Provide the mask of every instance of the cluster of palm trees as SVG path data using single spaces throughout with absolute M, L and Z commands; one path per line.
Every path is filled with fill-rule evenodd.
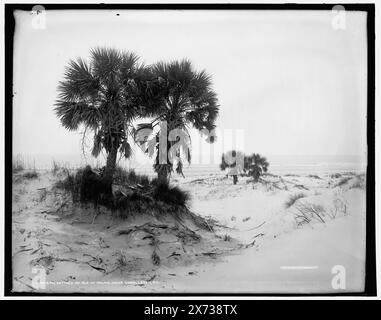
M 160 179 L 168 180 L 173 169 L 174 162 L 169 159 L 170 150 L 174 153 L 176 160 L 176 172 L 182 174 L 183 161 L 191 161 L 189 128 L 194 127 L 202 132 L 213 130 L 219 109 L 216 93 L 212 89 L 211 76 L 204 71 L 195 71 L 190 61 L 185 59 L 180 61 L 160 62 L 150 65 L 144 65 L 135 53 L 109 48 L 95 48 L 90 51 L 90 60 L 81 59 L 71 60 L 66 68 L 63 81 L 59 83 L 57 99 L 55 105 L 55 111 L 63 126 L 69 130 L 77 130 L 83 125 L 84 131 L 93 133 L 93 142 L 92 155 L 97 157 L 103 149 L 107 155 L 105 170 L 102 177 L 105 184 L 111 187 L 116 166 L 118 153 L 128 159 L 132 153 L 131 140 L 139 143 L 146 153 L 155 157 L 154 168 Z M 173 129 L 181 130 L 185 136 L 184 143 L 178 144 L 180 136 L 170 136 Z M 133 125 L 140 119 L 148 119 L 149 121 Z M 163 142 L 165 147 L 160 147 Z
M 221 170 L 226 170 L 228 167 L 230 170 L 229 174 L 233 177 L 233 181 L 235 185 L 238 180 L 238 175 L 243 174 L 247 174 L 253 178 L 254 182 L 258 182 L 261 175 L 267 172 L 269 165 L 267 159 L 259 154 L 254 153 L 251 155 L 246 156 L 243 152 L 234 150 L 229 151 L 222 155 L 220 167 Z

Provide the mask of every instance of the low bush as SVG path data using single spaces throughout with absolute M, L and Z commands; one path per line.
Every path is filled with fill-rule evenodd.
M 186 206 L 190 200 L 190 196 L 188 192 L 180 189 L 179 187 L 175 186 L 174 187 L 169 185 L 169 183 L 164 181 L 159 181 L 161 182 L 154 182 L 156 183 L 154 187 L 153 194 L 153 198 L 156 200 L 164 202 L 168 204 L 178 205 L 182 206 Z
M 36 170 L 32 170 L 34 171 L 29 171 L 23 174 L 22 176 L 27 179 L 34 179 L 38 178 L 39 175 Z
M 172 186 L 166 182 L 160 182 L 156 179 L 150 181 L 148 177 L 144 175 L 138 175 L 133 171 L 126 171 L 122 169 L 118 169 L 115 180 L 119 184 L 118 189 L 114 194 L 110 193 L 103 181 L 101 175 L 92 170 L 90 166 L 86 166 L 84 169 L 80 169 L 75 173 L 71 174 L 68 170 L 66 177 L 55 184 L 55 187 L 65 190 L 71 193 L 73 198 L 73 202 L 92 203 L 96 206 L 103 205 L 113 211 L 118 211 L 122 217 L 126 217 L 133 213 L 145 213 L 153 210 L 157 212 L 175 212 L 179 206 L 186 207 L 190 198 L 188 192 L 182 190 L 176 186 Z
M 150 180 L 148 176 L 146 175 L 142 175 L 136 174 L 134 170 L 130 170 L 128 171 L 120 167 L 117 167 L 115 173 L 114 177 L 116 182 L 120 184 L 136 185 L 138 184 L 143 186 L 147 186 L 150 184 Z

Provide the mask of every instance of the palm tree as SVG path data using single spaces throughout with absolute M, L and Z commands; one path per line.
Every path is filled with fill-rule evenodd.
M 183 60 L 166 63 L 160 62 L 150 66 L 151 81 L 145 82 L 139 82 L 140 90 L 147 93 L 141 96 L 143 100 L 141 103 L 147 107 L 145 110 L 146 114 L 154 118 L 151 122 L 140 124 L 136 133 L 139 134 L 143 129 L 151 131 L 151 135 L 140 141 L 150 156 L 155 156 L 154 169 L 158 175 L 158 179 L 168 181 L 173 170 L 173 166 L 176 161 L 176 172 L 183 175 L 183 161 L 190 163 L 191 159 L 189 128 L 193 127 L 202 132 L 206 130 L 210 131 L 214 129 L 219 108 L 216 93 L 211 89 L 212 84 L 211 77 L 204 71 L 196 72 L 189 60 Z M 177 135 L 172 136 L 174 128 L 180 131 L 181 138 Z M 213 137 L 208 136 L 207 142 L 214 142 Z M 164 142 L 164 148 L 159 146 Z
M 77 130 L 83 125 L 86 133 L 87 129 L 94 133 L 94 143 L 91 154 L 96 158 L 104 148 L 107 154 L 106 166 L 103 175 L 103 179 L 110 193 L 118 152 L 128 158 L 131 154 L 131 147 L 128 141 L 128 136 L 132 132 L 131 123 L 139 113 L 141 100 L 134 79 L 145 75 L 144 67 L 138 64 L 139 57 L 133 53 L 107 48 L 96 48 L 91 50 L 90 61 L 80 58 L 70 61 L 64 75 L 64 80 L 60 82 L 58 89 L 59 94 L 55 104 L 55 111 L 63 126 L 70 131 Z
M 259 177 L 264 173 L 268 171 L 269 164 L 266 158 L 261 156 L 260 154 L 255 154 L 255 153 L 250 156 L 245 156 L 244 161 L 244 167 L 248 174 L 254 178 L 254 182 L 258 182 L 259 181 Z

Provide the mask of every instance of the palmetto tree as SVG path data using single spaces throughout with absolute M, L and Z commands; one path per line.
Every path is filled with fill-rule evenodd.
M 250 156 L 245 156 L 244 161 L 245 172 L 246 171 L 247 171 L 249 175 L 253 177 L 255 182 L 258 182 L 260 176 L 268 170 L 269 164 L 266 158 L 261 156 L 260 154 L 255 154 L 255 153 Z
M 190 163 L 191 159 L 189 129 L 193 127 L 202 132 L 206 130 L 210 131 L 214 129 L 219 108 L 216 94 L 212 89 L 211 76 L 204 71 L 196 72 L 189 60 L 183 60 L 166 63 L 160 62 L 149 67 L 152 82 L 139 82 L 145 86 L 150 86 L 141 90 L 149 94 L 142 95 L 142 104 L 146 106 L 146 114 L 154 118 L 151 122 L 139 124 L 137 134 L 144 129 L 152 130 L 151 139 L 143 140 L 149 154 L 155 157 L 154 169 L 158 174 L 159 179 L 168 181 L 175 162 L 177 174 L 183 174 L 182 170 L 184 160 Z M 175 128 L 180 135 L 173 135 Z M 164 148 L 160 148 L 161 143 L 167 144 Z M 213 137 L 209 137 L 209 142 L 213 142 Z M 176 159 L 171 158 L 171 151 Z M 159 129 L 155 133 L 155 127 Z
M 59 94 L 55 104 L 55 111 L 63 126 L 69 130 L 78 130 L 82 124 L 86 130 L 91 130 L 94 134 L 94 144 L 92 150 L 92 155 L 97 157 L 104 148 L 107 154 L 106 166 L 103 176 L 104 181 L 109 187 L 110 192 L 118 153 L 119 152 L 127 158 L 131 156 L 131 147 L 128 141 L 128 137 L 131 132 L 131 121 L 139 114 L 141 106 L 141 99 L 134 79 L 145 76 L 144 67 L 138 64 L 139 57 L 133 53 L 106 48 L 96 48 L 91 50 L 90 61 L 79 58 L 70 61 L 64 75 L 64 80 L 60 82 L 58 89 Z

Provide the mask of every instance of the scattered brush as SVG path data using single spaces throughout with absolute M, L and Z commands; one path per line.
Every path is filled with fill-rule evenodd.
M 121 192 L 117 192 L 114 198 L 112 206 L 112 211 L 118 213 L 119 218 L 125 219 L 132 215 L 137 214 L 141 214 L 149 212 L 153 210 L 160 211 L 160 208 L 155 206 L 155 201 L 151 197 L 147 196 L 135 191 L 131 193 L 126 195 Z
M 352 185 L 351 183 L 350 189 L 365 189 L 365 187 L 364 183 L 358 180 L 356 180 Z
M 23 174 L 22 176 L 27 179 L 34 179 L 38 178 L 39 175 L 36 170 L 32 170 L 34 171 L 29 171 Z
M 345 216 L 346 214 L 347 216 L 347 209 L 348 205 L 346 200 L 345 199 L 337 198 L 333 200 L 333 207 L 327 214 L 332 220 L 336 218 L 340 212 L 341 213 Z
M 64 179 L 57 181 L 54 185 L 55 188 L 64 190 L 70 193 L 72 196 L 73 203 L 79 201 L 79 193 L 80 195 L 79 186 L 80 182 L 79 181 L 79 175 L 70 174 L 69 170 L 66 172 L 66 176 Z
M 157 250 L 154 250 L 151 256 L 152 261 L 155 266 L 159 266 L 161 261 L 160 257 L 159 256 L 156 251 Z
M 222 240 L 228 242 L 232 241 L 232 237 L 230 235 L 226 234 L 222 237 Z
M 302 184 L 295 184 L 294 187 L 299 189 L 308 190 L 310 190 Z
M 17 160 L 12 163 L 12 171 L 13 173 L 17 173 L 24 170 L 24 166 L 22 162 Z
M 308 174 L 308 177 L 316 179 L 321 179 L 318 175 L 314 175 L 310 174 L 309 176 Z
M 325 223 L 329 220 L 332 220 L 339 216 L 346 216 L 348 211 L 348 204 L 346 200 L 341 198 L 337 198 L 333 200 L 333 206 L 327 210 L 323 206 L 316 204 L 305 202 L 300 202 L 295 205 L 296 211 L 294 214 L 295 216 L 295 220 L 298 226 L 300 225 L 307 224 L 315 220 L 320 223 Z
M 118 268 L 125 268 L 128 264 L 128 262 L 126 256 L 123 251 L 118 251 L 117 253 L 116 264 Z
M 354 181 L 350 184 L 349 188 L 352 189 L 356 188 L 361 189 L 365 189 L 366 187 L 366 179 L 365 174 L 358 174 L 360 175 L 356 175 L 352 180 Z
M 343 177 L 333 186 L 337 187 L 341 187 L 348 183 L 349 180 L 351 180 L 351 177 Z
M 158 201 L 161 201 L 170 204 L 182 206 L 187 206 L 188 202 L 190 201 L 190 197 L 189 193 L 183 190 L 176 186 L 170 186 L 169 182 L 163 181 L 159 181 L 154 187 L 153 194 L 153 198 Z
M 305 202 L 300 202 L 295 205 L 295 206 L 297 213 L 295 213 L 295 219 L 298 225 L 306 224 L 312 222 L 310 221 L 316 220 L 322 223 L 323 223 L 327 222 L 325 221 L 326 211 L 323 206 L 311 203 Z
M 60 168 L 57 162 L 53 160 L 52 163 L 52 171 L 53 175 L 56 175 Z
M 358 175 L 353 171 L 346 171 L 348 172 L 343 172 L 342 175 L 347 175 L 351 176 Z
M 65 165 L 54 160 L 52 162 L 52 167 L 51 171 L 53 175 L 56 175 L 61 171 L 67 172 L 69 169 L 68 170 L 68 165 Z
M 176 186 L 172 186 L 167 182 L 154 179 L 151 181 L 145 176 L 136 175 L 130 172 L 119 170 L 118 176 L 119 182 L 123 181 L 129 183 L 125 185 L 117 185 L 115 192 L 108 193 L 102 180 L 102 176 L 88 167 L 79 170 L 75 173 L 70 173 L 67 169 L 67 174 L 65 178 L 57 182 L 54 187 L 71 192 L 73 199 L 73 203 L 93 203 L 95 208 L 99 205 L 111 210 L 111 213 L 117 217 L 124 219 L 137 214 L 150 214 L 156 217 L 165 216 L 171 216 L 178 221 L 184 221 L 184 219 L 189 219 L 198 227 L 206 230 L 213 231 L 213 225 L 203 218 L 191 212 L 188 208 L 190 197 L 189 193 Z M 139 184 L 132 186 L 130 185 L 132 181 Z
M 339 173 L 334 173 L 336 174 L 331 174 L 330 177 L 336 179 L 340 178 L 343 176 Z
M 150 185 L 150 180 L 148 176 L 144 175 L 136 174 L 134 170 L 132 170 L 128 171 L 120 167 L 117 167 L 115 173 L 114 177 L 116 182 L 123 185 L 140 185 L 145 187 Z
M 306 197 L 307 196 L 303 193 L 298 193 L 296 194 L 290 195 L 289 199 L 285 202 L 285 208 L 287 209 L 293 206 L 297 200 L 301 199 L 302 198 Z
M 47 196 L 47 192 L 46 188 L 40 188 L 39 190 L 38 188 L 39 194 L 39 196 L 38 201 L 41 202 L 45 200 Z
M 80 177 L 78 172 L 77 175 L 80 181 L 80 189 L 79 187 L 80 195 L 80 200 L 82 203 L 91 202 L 93 203 L 95 208 L 99 204 L 106 204 L 108 197 L 112 193 L 108 185 L 106 185 L 101 176 L 92 170 L 90 166 L 86 166 Z

